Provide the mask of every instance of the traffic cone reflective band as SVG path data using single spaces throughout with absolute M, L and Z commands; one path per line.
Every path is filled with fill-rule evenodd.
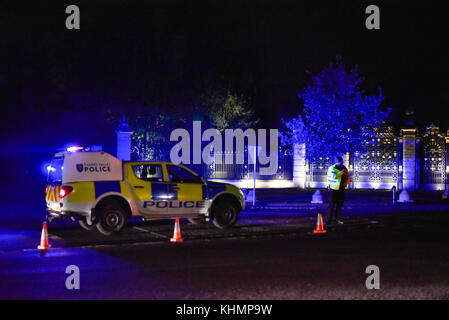
M 179 221 L 179 217 L 178 216 L 175 220 L 175 226 L 173 236 L 170 240 L 172 242 L 180 242 L 184 241 L 184 240 L 181 235 L 181 230 Z
M 320 214 L 318 214 L 317 220 L 317 224 L 316 229 L 312 232 L 315 233 L 325 233 L 327 232 L 324 228 L 322 215 Z
M 37 248 L 40 250 L 46 250 L 52 246 L 49 244 L 47 228 L 47 224 L 44 220 L 41 236 L 41 239 L 40 244 Z

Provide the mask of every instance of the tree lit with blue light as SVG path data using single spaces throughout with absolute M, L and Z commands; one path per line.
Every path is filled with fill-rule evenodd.
M 296 117 L 284 123 L 287 129 L 282 136 L 282 143 L 289 145 L 296 143 L 305 143 L 307 147 L 307 154 L 311 157 L 328 157 L 355 151 L 366 142 L 366 137 L 387 118 L 390 110 L 382 110 L 381 105 L 384 98 L 380 89 L 377 95 L 368 96 L 361 88 L 363 78 L 359 76 L 357 66 L 348 71 L 341 58 L 337 57 L 336 61 L 332 61 L 317 75 L 312 76 L 312 83 L 306 86 L 298 96 L 303 102 L 302 112 Z

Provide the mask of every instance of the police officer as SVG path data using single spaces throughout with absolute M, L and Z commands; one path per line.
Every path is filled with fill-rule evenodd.
M 331 224 L 335 215 L 335 223 L 342 224 L 344 223 L 341 220 L 341 211 L 344 201 L 344 195 L 346 187 L 349 185 L 350 179 L 349 172 L 343 164 L 343 158 L 340 156 L 337 157 L 338 162 L 333 165 L 329 167 L 327 174 L 328 178 L 329 186 L 331 190 L 331 196 L 326 222 L 327 225 Z

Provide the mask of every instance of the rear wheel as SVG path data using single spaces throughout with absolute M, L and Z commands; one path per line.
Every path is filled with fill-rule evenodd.
M 98 222 L 96 225 L 98 231 L 104 235 L 110 235 L 114 233 L 120 232 L 124 227 L 126 223 L 126 214 L 124 209 L 119 206 L 121 205 L 115 204 L 108 204 L 99 208 L 98 217 Z
M 213 224 L 217 227 L 221 229 L 225 229 L 231 227 L 236 223 L 238 216 L 239 212 L 237 208 L 233 204 L 221 201 L 215 205 L 214 210 Z
M 96 224 L 97 223 L 93 222 L 90 224 L 89 225 L 86 218 L 79 218 L 78 221 L 80 226 L 84 229 L 88 231 L 92 231 L 92 230 L 96 229 Z

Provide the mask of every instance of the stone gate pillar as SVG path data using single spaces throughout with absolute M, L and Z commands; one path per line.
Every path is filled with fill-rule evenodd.
M 403 152 L 403 160 L 402 164 L 403 176 L 403 190 L 414 191 L 416 184 L 416 135 L 417 129 L 402 129 L 401 132 L 402 136 Z
M 126 117 L 124 116 L 123 115 L 122 121 L 119 125 L 116 131 L 115 131 L 117 135 L 117 158 L 120 160 L 128 161 L 130 160 L 131 150 L 131 135 L 133 132 L 126 121 Z
M 299 144 L 297 143 L 293 145 L 293 182 L 295 186 L 304 189 L 306 186 L 306 149 L 305 144 Z

